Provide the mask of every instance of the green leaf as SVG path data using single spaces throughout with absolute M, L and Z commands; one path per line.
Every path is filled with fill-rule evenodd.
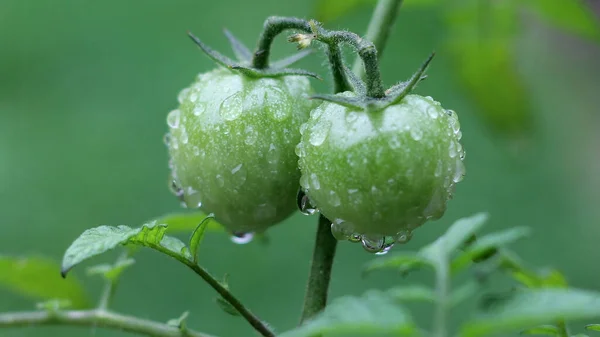
M 297 337 L 325 335 L 330 336 L 336 335 L 371 336 L 380 333 L 384 333 L 396 335 L 410 335 L 415 331 L 416 327 L 408 312 L 398 305 L 393 298 L 381 291 L 370 291 L 360 297 L 346 296 L 333 301 L 319 314 L 303 325 L 293 330 L 283 333 L 279 337 Z
M 317 19 L 317 20 L 325 22 L 335 20 L 356 10 L 369 6 L 374 6 L 377 1 L 375 0 L 316 0 L 316 6 L 314 10 L 314 15 Z M 441 3 L 444 3 L 440 0 L 404 0 L 403 7 L 404 8 L 408 6 L 429 6 Z
M 390 289 L 385 292 L 395 299 L 402 301 L 420 301 L 434 303 L 436 298 L 434 291 L 427 287 L 420 285 L 406 285 L 408 286 L 395 287 Z
M 76 265 L 85 260 L 113 249 L 118 246 L 130 244 L 149 247 L 160 251 L 171 256 L 182 256 L 189 260 L 191 257 L 189 251 L 183 242 L 175 238 L 164 235 L 168 225 L 159 224 L 155 221 L 138 228 L 131 228 L 127 226 L 101 226 L 87 230 L 73 242 L 64 254 L 61 271 L 63 277 Z
M 48 301 L 36 303 L 36 308 L 39 310 L 51 311 L 63 310 L 72 307 L 72 303 L 68 300 L 60 299 L 54 299 Z
M 238 310 L 233 307 L 230 303 L 221 297 L 217 297 L 216 299 L 215 297 L 215 301 L 222 310 L 228 314 L 234 316 L 240 316 L 240 314 Z
M 455 273 L 461 271 L 472 262 L 481 260 L 496 252 L 499 248 L 503 248 L 507 245 L 527 236 L 531 233 L 529 227 L 515 227 L 502 231 L 488 234 L 476 239 L 473 243 L 468 246 L 463 253 L 452 262 L 452 272 Z
M 554 336 L 560 336 L 560 332 L 558 328 L 556 326 L 550 325 L 542 325 L 529 329 L 528 329 L 521 331 L 521 335 L 535 335 Z
M 586 3 L 582 0 L 529 0 L 522 3 L 529 7 L 543 19 L 553 25 L 580 36 L 600 41 L 600 22 Z
M 465 0 L 457 3 L 452 10 L 445 11 L 447 38 L 445 43 L 448 54 L 452 57 L 457 74 L 464 87 L 477 106 L 476 110 L 482 119 L 496 130 L 504 133 L 521 134 L 531 127 L 532 116 L 530 99 L 522 77 L 517 71 L 516 40 L 520 21 L 517 1 L 493 1 Z M 557 0 L 541 0 L 554 2 Z
M 404 274 L 426 266 L 431 266 L 431 262 L 418 254 L 413 252 L 401 252 L 383 257 L 376 258 L 367 264 L 364 271 L 366 273 L 383 269 L 395 269 Z
M 508 298 L 492 305 L 490 309 L 482 313 L 466 324 L 461 329 L 463 337 L 471 337 L 482 336 L 492 333 L 498 333 L 515 331 L 557 320 L 572 320 L 596 318 L 600 316 L 600 293 L 596 292 L 574 289 L 534 289 L 516 292 Z
M 477 213 L 475 215 L 457 220 L 450 227 L 443 236 L 431 244 L 421 249 L 421 254 L 432 261 L 436 261 L 438 253 L 449 256 L 457 250 L 481 228 L 488 219 L 488 213 Z
M 468 299 L 472 298 L 481 287 L 477 282 L 472 281 L 463 284 L 455 290 L 451 292 L 450 297 L 450 306 L 454 306 L 458 305 Z
M 591 331 L 599 331 L 600 333 L 600 324 L 589 324 L 585 326 L 585 329 Z
M 185 213 L 170 213 L 150 221 L 149 222 L 157 221 L 157 223 L 168 225 L 168 231 L 170 234 L 181 233 L 188 233 L 193 231 L 208 215 L 202 212 L 187 212 Z M 209 232 L 224 232 L 224 228 L 214 218 L 207 226 L 206 230 Z
M 0 255 L 0 287 L 4 287 L 13 292 L 34 299 L 49 300 L 56 299 L 69 301 L 74 308 L 81 309 L 90 307 L 90 302 L 85 290 L 79 280 L 75 278 L 64 280 L 59 276 L 60 265 L 55 261 L 47 258 L 34 256 L 30 257 L 13 257 Z
M 208 225 L 215 217 L 209 216 L 205 217 L 196 228 L 192 234 L 189 241 L 190 253 L 193 259 L 193 262 L 198 263 L 198 249 L 201 242 L 204 237 L 205 232 Z

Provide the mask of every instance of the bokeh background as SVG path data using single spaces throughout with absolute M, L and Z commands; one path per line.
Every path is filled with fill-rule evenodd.
M 215 66 L 185 36 L 188 29 L 217 49 L 230 53 L 221 29 L 226 27 L 251 46 L 256 40 L 264 19 L 271 14 L 313 18 L 316 1 L 174 0 L 170 1 L 0 0 L 0 254 L 14 256 L 39 255 L 59 260 L 67 246 L 85 229 L 101 224 L 136 226 L 153 217 L 179 210 L 179 204 L 167 189 L 167 154 L 161 138 L 167 129 L 164 117 L 176 105 L 176 94 L 193 80 L 195 75 Z M 600 290 L 600 207 L 600 47 L 589 40 L 552 27 L 534 15 L 520 15 L 522 27 L 516 41 L 514 70 L 520 74 L 529 103 L 530 124 L 518 132 L 504 132 L 482 117 L 481 107 L 455 71 L 456 64 L 444 48 L 446 29 L 443 12 L 433 7 L 408 7 L 403 9 L 381 62 L 387 85 L 408 78 L 432 49 L 439 52 L 418 93 L 432 96 L 460 114 L 468 173 L 444 217 L 419 229 L 410 243 L 394 250 L 417 249 L 443 232 L 454 219 L 487 210 L 492 216 L 486 231 L 520 225 L 532 227 L 534 236 L 516 245 L 515 250 L 533 266 L 552 266 L 564 271 L 573 286 Z M 235 245 L 223 234 L 209 234 L 201 249 L 201 261 L 215 276 L 229 273 L 231 289 L 256 313 L 270 322 L 279 332 L 293 327 L 298 320 L 310 259 L 316 218 L 297 214 L 269 232 L 270 244 Z M 122 280 L 113 309 L 162 322 L 177 316 L 189 309 L 191 327 L 220 336 L 253 336 L 244 320 L 227 315 L 214 304 L 215 292 L 184 267 L 153 252 L 144 250 Z M 330 296 L 357 295 L 369 288 L 384 288 L 404 282 L 430 282 L 428 273 L 419 273 L 406 281 L 391 272 L 361 277 L 361 267 L 373 257 L 356 245 L 341 243 L 335 265 Z M 121 336 L 125 333 L 86 328 L 26 328 L 0 331 L 0 336 Z M 327 28 L 342 28 L 364 33 L 373 5 L 367 5 L 326 22 Z M 36 302 L 0 289 L 0 311 L 31 309 Z M 76 269 L 72 275 L 85 280 L 91 296 L 97 296 L 102 286 L 98 278 L 86 278 L 83 268 Z M 301 62 L 300 66 L 325 74 L 323 55 L 318 53 Z M 500 96 L 492 103 L 510 115 L 513 108 Z M 280 38 L 275 54 L 282 55 L 295 51 Z M 422 322 L 428 322 L 427 307 L 416 307 L 415 315 Z M 328 91 L 328 81 L 314 84 L 321 91 Z M 111 261 L 112 256 L 97 258 L 95 262 Z M 597 1 L 590 1 L 591 8 L 600 9 Z

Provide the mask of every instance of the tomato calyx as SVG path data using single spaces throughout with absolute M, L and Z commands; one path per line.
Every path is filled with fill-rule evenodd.
M 255 78 L 278 78 L 284 76 L 306 76 L 321 79 L 320 75 L 301 69 L 289 68 L 289 66 L 310 54 L 312 50 L 304 50 L 266 66 L 262 68 L 258 68 L 251 65 L 253 54 L 250 50 L 229 31 L 225 29 L 224 33 L 229 41 L 238 61 L 234 60 L 211 48 L 190 32 L 188 30 L 188 35 L 197 46 L 210 58 L 217 63 L 232 71 L 236 71 L 248 77 Z
M 373 97 L 368 94 L 366 84 L 347 68 L 345 68 L 346 76 L 353 92 L 357 95 L 352 96 L 348 96 L 328 94 L 317 94 L 310 97 L 312 99 L 317 99 L 334 103 L 347 107 L 360 110 L 377 111 L 382 110 L 392 105 L 398 104 L 402 99 L 412 92 L 421 81 L 427 78 L 425 73 L 436 53 L 432 53 L 412 76 L 408 81 L 401 82 L 387 89 L 383 97 Z

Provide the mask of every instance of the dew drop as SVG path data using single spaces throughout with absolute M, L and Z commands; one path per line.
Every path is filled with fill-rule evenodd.
M 427 114 L 433 119 L 437 119 L 439 115 L 436 107 L 431 106 L 427 108 Z
M 196 155 L 196 157 L 200 156 L 200 150 L 198 146 L 194 146 L 192 149 L 192 151 L 195 157 Z
M 189 137 L 188 139 L 188 134 L 185 129 L 183 129 L 181 130 L 180 139 L 182 144 L 184 145 L 188 143 Z
M 171 141 L 171 137 L 170 133 L 166 133 L 163 137 L 163 143 L 168 147 L 170 145 Z
M 412 232 L 408 230 L 402 230 L 396 234 L 395 241 L 396 243 L 403 244 L 409 242 L 412 238 Z
M 435 171 L 434 173 L 435 177 L 440 177 L 442 173 L 443 164 L 441 160 L 438 160 Z
M 388 141 L 389 145 L 392 149 L 396 149 L 400 148 L 402 144 L 401 143 L 397 135 L 395 135 Z
M 331 225 L 331 232 L 335 239 L 339 241 L 342 241 L 347 240 L 351 237 L 353 233 L 352 226 L 340 219 L 336 219 Z
M 216 177 L 217 183 L 219 187 L 224 187 L 225 182 L 224 178 L 221 174 L 217 174 Z
M 361 234 L 355 233 L 353 233 L 348 239 L 348 241 L 355 243 L 361 242 L 362 238 Z
M 178 198 L 181 200 L 183 200 L 184 192 L 184 190 L 177 181 L 176 179 L 172 178 L 171 177 L 171 181 L 169 184 L 170 191 Z
M 465 172 L 465 168 L 463 162 L 460 160 L 456 160 L 456 165 L 454 174 L 453 178 L 453 182 L 456 183 L 457 183 L 463 180 Z
M 341 202 L 339 197 L 335 191 L 331 190 L 329 193 L 328 200 L 333 207 L 337 207 L 341 205 Z
M 423 132 L 420 128 L 416 127 L 412 127 L 414 128 L 411 128 L 410 133 L 412 138 L 417 141 L 421 140 L 423 136 Z
M 233 233 L 231 237 L 231 241 L 236 244 L 245 244 L 249 243 L 253 240 L 254 236 L 254 233 L 250 232 L 235 232 L 237 233 Z
M 323 144 L 327 138 L 329 134 L 331 123 L 329 122 L 330 123 L 325 123 L 325 125 L 320 125 L 312 128 L 310 132 L 309 138 L 309 142 L 314 146 L 319 146 Z
M 374 254 L 377 255 L 384 255 L 386 254 L 392 249 L 396 242 L 395 243 L 395 238 L 390 236 L 386 236 L 384 239 L 384 244 L 383 248 L 379 251 Z
M 299 181 L 301 187 L 307 190 L 311 187 L 309 185 L 308 176 L 306 174 L 302 174 Z
M 258 137 L 258 133 L 256 132 L 252 126 L 248 125 L 245 129 L 245 133 L 246 137 L 244 140 L 244 142 L 248 145 L 253 145 L 256 141 Z
M 286 109 L 285 104 L 287 102 L 287 98 L 284 92 L 280 89 L 276 87 L 270 87 L 265 90 L 264 95 L 264 104 L 265 108 L 275 120 L 281 121 L 287 119 L 290 115 L 291 111 L 290 109 Z
M 241 163 L 235 167 L 231 170 L 231 174 L 233 175 L 232 179 L 236 185 L 236 186 L 240 186 L 244 184 L 247 178 L 247 174 L 246 170 Z
M 317 210 L 310 202 L 308 195 L 307 195 L 300 189 L 297 195 L 297 204 L 298 208 L 303 215 L 311 215 L 316 214 Z
M 181 90 L 178 95 L 178 101 L 180 104 L 183 103 L 183 102 L 187 96 L 189 94 L 190 90 L 189 88 L 184 88 L 186 89 Z
M 380 235 L 363 235 L 361 239 L 361 243 L 363 248 L 368 252 L 372 253 L 376 253 L 380 251 L 384 248 L 384 237 Z
M 279 162 L 280 157 L 280 153 L 277 149 L 276 144 L 275 146 L 272 142 L 269 147 L 269 150 L 267 154 L 267 161 L 271 164 L 275 164 Z
M 320 183 L 318 178 L 316 174 L 315 173 L 311 173 L 310 177 L 311 183 L 311 187 L 315 189 L 315 190 L 319 190 L 320 188 Z
M 346 123 L 351 124 L 355 122 L 358 118 L 358 113 L 355 111 L 350 111 L 348 112 L 347 112 L 345 117 Z
M 169 127 L 173 129 L 177 129 L 179 127 L 180 123 L 180 118 L 181 114 L 180 110 L 176 109 L 169 112 L 167 116 L 167 123 Z
M 202 103 L 197 103 L 194 108 L 193 110 L 193 114 L 196 116 L 200 116 L 206 109 L 206 105 Z
M 189 98 L 190 102 L 195 103 L 197 101 L 198 97 L 198 93 L 196 92 L 192 92 L 189 96 Z
M 456 143 L 453 141 L 451 141 L 448 149 L 450 158 L 454 158 L 458 155 L 457 146 L 456 148 Z
M 243 106 L 243 101 L 241 92 L 236 92 L 225 99 L 220 105 L 219 112 L 222 118 L 229 121 L 235 120 L 237 118 L 242 114 Z

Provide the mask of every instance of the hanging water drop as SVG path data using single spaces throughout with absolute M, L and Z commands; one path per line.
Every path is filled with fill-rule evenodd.
M 408 230 L 404 230 L 397 233 L 395 240 L 396 243 L 403 244 L 409 242 L 412 238 L 412 232 Z
M 252 232 L 236 232 L 232 234 L 231 238 L 230 238 L 233 243 L 240 244 L 246 244 L 252 241 L 254 237 L 254 233 Z
M 376 253 L 380 251 L 384 248 L 384 237 L 380 235 L 363 235 L 361 241 L 363 248 L 368 252 L 372 253 Z
M 355 243 L 361 242 L 362 238 L 362 235 L 357 233 L 353 233 L 348 239 L 348 241 Z
M 298 191 L 297 198 L 297 204 L 298 208 L 303 215 L 311 215 L 316 214 L 317 210 L 310 202 L 308 195 L 306 195 L 301 189 Z
M 179 127 L 181 115 L 181 111 L 177 109 L 169 112 L 167 116 L 167 123 L 169 127 L 173 129 L 177 129 Z
M 348 223 L 341 219 L 336 219 L 331 225 L 331 232 L 335 239 L 339 241 L 348 240 L 350 239 L 353 234 L 353 226 L 349 223 Z
M 384 255 L 386 254 L 392 249 L 396 242 L 395 243 L 395 238 L 390 236 L 386 236 L 384 239 L 384 244 L 383 248 L 379 251 L 374 254 L 379 255 Z
M 179 93 L 177 98 L 179 103 L 181 104 L 187 96 L 189 94 L 190 90 L 189 88 L 182 89 Z

